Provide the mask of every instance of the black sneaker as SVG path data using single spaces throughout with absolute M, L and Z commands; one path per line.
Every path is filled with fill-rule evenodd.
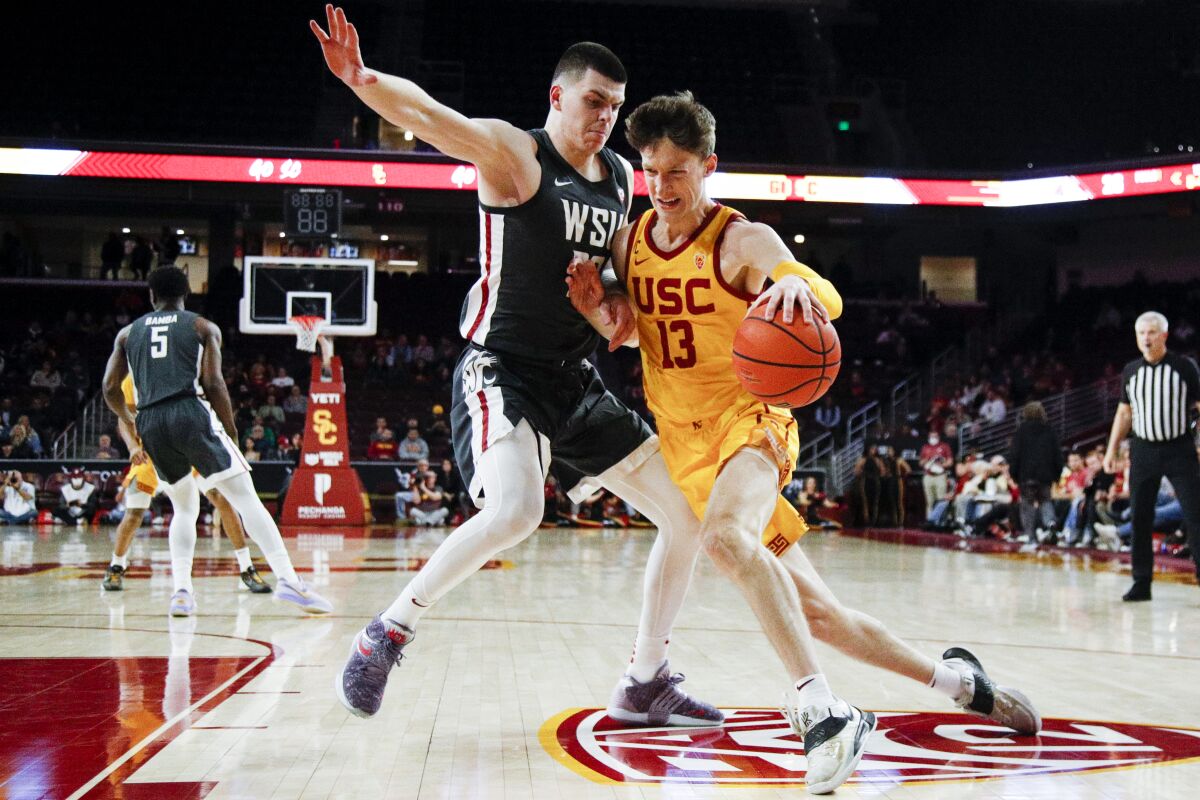
M 1023 735 L 1035 735 L 1041 730 L 1041 718 L 1029 699 L 1022 693 L 1014 689 L 996 685 L 987 675 L 978 659 L 966 649 L 954 647 L 943 653 L 943 663 L 960 674 L 965 692 L 964 697 L 956 703 L 961 708 L 977 715 L 990 719 Z
M 243 583 L 252 593 L 271 593 L 272 589 L 261 576 L 253 565 L 252 565 L 239 574 Z
M 1152 599 L 1151 590 L 1151 585 L 1149 582 L 1135 581 L 1129 590 L 1122 597 L 1123 601 L 1128 602 L 1150 601 Z
M 121 591 L 123 588 L 123 576 L 125 572 L 125 568 L 115 564 L 110 564 L 107 569 L 102 584 L 104 591 Z

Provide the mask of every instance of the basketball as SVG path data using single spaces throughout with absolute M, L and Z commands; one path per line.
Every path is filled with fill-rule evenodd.
M 813 313 L 813 324 L 807 325 L 797 309 L 792 324 L 784 324 L 782 312 L 778 310 L 771 321 L 765 317 L 765 304 L 754 309 L 739 326 L 733 343 L 733 364 L 735 373 L 745 389 L 757 398 L 770 404 L 791 408 L 809 405 L 824 395 L 838 375 L 841 361 L 841 347 L 838 335 L 832 324 L 817 313 Z

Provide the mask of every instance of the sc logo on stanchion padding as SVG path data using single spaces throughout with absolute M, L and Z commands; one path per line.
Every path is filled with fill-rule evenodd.
M 337 435 L 338 427 L 332 420 L 332 415 L 330 411 L 323 409 L 313 412 L 313 430 L 316 435 L 320 444 L 325 445 L 331 445 L 337 443 Z

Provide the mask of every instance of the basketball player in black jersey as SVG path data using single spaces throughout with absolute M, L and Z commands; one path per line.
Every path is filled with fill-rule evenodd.
M 310 613 L 329 613 L 333 607 L 297 576 L 275 522 L 256 495 L 247 464 L 235 443 L 237 438 L 229 396 L 221 372 L 221 335 L 218 326 L 183 307 L 189 289 L 186 275 L 175 266 L 162 266 L 149 275 L 150 300 L 154 310 L 119 331 L 104 377 L 104 396 L 110 408 L 140 439 L 142 450 L 131 452 L 131 461 L 138 465 L 148 455 L 173 506 L 169 537 L 175 591 L 169 609 L 173 616 L 191 616 L 196 606 L 190 577 L 200 505 L 193 468 L 227 499 L 261 548 L 278 581 L 275 596 Z M 120 385 L 127 372 L 132 374 L 137 410 L 136 418 L 126 402 Z
M 576 258 L 606 262 L 612 235 L 628 215 L 633 185 L 631 164 L 605 147 L 624 99 L 625 71 L 617 57 L 602 45 L 581 42 L 568 49 L 555 69 L 549 90 L 550 108 L 544 129 L 525 131 L 496 119 L 471 119 L 439 103 L 413 82 L 365 68 L 356 32 L 341 9 L 327 6 L 328 35 L 316 21 L 310 23 L 330 70 L 373 110 L 449 155 L 476 165 L 478 176 L 481 275 L 465 301 L 460 330 L 469 343 L 456 368 L 452 419 L 457 463 L 481 513 L 453 531 L 395 601 L 356 636 L 349 659 L 334 683 L 340 700 L 353 713 L 367 718 L 378 711 L 391 667 L 399 661 L 423 612 L 500 551 L 524 541 L 539 525 L 544 507 L 543 483 L 549 469 L 575 499 L 604 486 L 636 506 L 660 529 L 647 566 L 642 613 L 633 661 L 614 691 L 608 712 L 621 721 L 657 725 L 712 725 L 724 719 L 718 710 L 683 693 L 667 667 L 667 642 L 699 552 L 698 522 L 667 472 L 654 435 L 640 418 L 604 389 L 596 371 L 585 359 L 601 340 L 587 320 L 574 311 L 562 288 L 563 265 Z M 633 322 L 629 316 L 607 319 L 610 328 L 623 329 Z

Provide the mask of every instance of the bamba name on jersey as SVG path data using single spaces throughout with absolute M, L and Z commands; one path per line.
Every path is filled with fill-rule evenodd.
M 144 319 L 144 325 L 148 326 L 174 323 L 178 321 L 178 314 L 168 314 L 170 315 L 149 316 Z

